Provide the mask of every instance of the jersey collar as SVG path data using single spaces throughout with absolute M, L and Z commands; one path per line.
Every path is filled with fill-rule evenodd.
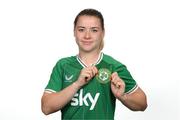
M 101 61 L 103 57 L 103 52 L 100 52 L 99 56 L 97 60 L 93 65 L 92 63 L 92 66 L 95 65 L 99 64 Z M 80 55 L 76 55 L 76 58 L 79 63 L 85 68 L 86 67 L 88 67 L 82 60 L 79 56 Z

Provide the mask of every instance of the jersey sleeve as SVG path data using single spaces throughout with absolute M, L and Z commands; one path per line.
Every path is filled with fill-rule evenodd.
M 62 88 L 62 79 L 63 71 L 62 66 L 60 61 L 58 61 L 54 67 L 51 74 L 50 79 L 45 89 L 45 92 L 57 92 L 61 90 Z
M 138 87 L 136 82 L 133 78 L 130 73 L 127 69 L 125 65 L 121 64 L 117 64 L 119 65 L 116 65 L 115 70 L 115 72 L 117 72 L 119 76 L 125 83 L 125 93 L 127 94 L 131 93 L 137 89 Z

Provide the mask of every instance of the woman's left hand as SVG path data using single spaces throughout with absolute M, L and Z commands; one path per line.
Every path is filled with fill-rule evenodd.
M 125 84 L 123 80 L 118 76 L 117 72 L 113 72 L 115 73 L 112 73 L 111 78 L 111 87 L 112 93 L 113 93 L 115 97 L 119 99 L 120 98 L 124 95 L 125 89 Z

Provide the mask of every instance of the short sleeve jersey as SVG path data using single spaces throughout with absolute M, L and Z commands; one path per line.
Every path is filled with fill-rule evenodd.
M 88 84 L 79 89 L 72 99 L 62 110 L 62 119 L 65 120 L 72 120 L 70 119 L 77 120 L 101 120 L 99 119 L 106 120 L 113 120 L 114 118 L 115 106 L 115 101 L 116 99 L 111 91 L 111 89 L 110 82 L 102 83 L 97 80 L 97 77 L 93 77 Z M 63 58 L 59 60 L 53 69 L 49 82 L 45 89 L 45 91 L 56 92 L 58 92 L 67 87 L 77 80 L 81 70 L 86 66 L 78 56 L 70 56 L 72 57 Z M 117 72 L 120 77 L 125 83 L 125 93 L 129 93 L 133 91 L 137 88 L 137 85 L 135 81 L 132 77 L 130 73 L 127 69 L 126 66 L 114 59 L 112 57 L 105 54 L 101 53 L 98 60 L 95 65 L 99 71 L 99 69 L 104 69 L 104 68 L 110 71 L 110 73 Z

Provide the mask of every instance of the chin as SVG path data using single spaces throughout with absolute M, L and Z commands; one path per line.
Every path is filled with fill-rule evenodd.
M 86 52 L 90 52 L 94 50 L 95 49 L 89 48 L 82 48 L 79 50 Z

